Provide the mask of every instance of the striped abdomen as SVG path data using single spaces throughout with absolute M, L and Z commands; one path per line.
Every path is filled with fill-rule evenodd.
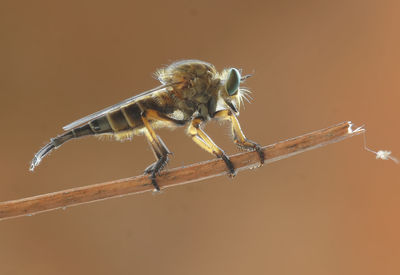
M 138 104 L 134 103 L 116 110 L 110 112 L 88 123 L 90 127 L 95 135 L 102 134 L 115 134 L 128 131 L 134 130 L 143 127 L 143 123 L 141 117 L 141 111 Z
M 30 170 L 33 171 L 35 167 L 39 165 L 42 159 L 52 151 L 71 139 L 79 138 L 84 136 L 109 134 L 113 135 L 118 139 L 130 138 L 135 132 L 135 130 L 139 130 L 144 127 L 141 115 L 141 110 L 137 103 L 132 103 L 132 104 L 110 112 L 83 125 L 66 132 L 50 140 L 50 142 L 40 149 L 35 155 L 31 163 Z M 149 101 L 147 105 L 152 105 L 155 103 Z

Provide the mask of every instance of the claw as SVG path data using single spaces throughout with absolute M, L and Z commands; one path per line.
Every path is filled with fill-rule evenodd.
M 229 177 L 231 177 L 232 178 L 236 176 L 236 171 L 233 165 L 233 164 L 227 155 L 223 154 L 222 154 L 220 158 L 222 158 L 224 161 L 229 171 L 228 174 L 229 172 Z
M 163 156 L 154 163 L 149 166 L 145 169 L 144 174 L 148 174 L 151 180 L 151 182 L 155 189 L 155 191 L 160 191 L 160 188 L 156 180 L 156 176 L 161 174 L 159 173 L 164 169 L 166 164 L 167 164 L 169 159 L 168 156 Z
M 260 161 L 260 165 L 261 167 L 264 163 L 265 157 L 264 151 L 263 151 L 261 146 L 258 144 L 250 140 L 245 140 L 245 142 L 241 143 L 237 142 L 236 144 L 239 149 L 249 151 L 255 151 L 258 153 Z
M 151 175 L 151 178 L 152 184 L 154 187 L 156 192 L 159 192 L 160 190 L 160 188 L 157 182 L 156 183 L 155 175 Z
M 260 160 L 260 166 L 262 166 L 263 165 L 265 160 L 265 156 L 264 152 L 261 147 L 260 145 L 256 144 L 256 146 L 254 150 L 258 153 Z

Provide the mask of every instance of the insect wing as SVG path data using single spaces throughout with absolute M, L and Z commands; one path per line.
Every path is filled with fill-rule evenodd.
M 114 105 L 108 107 L 104 109 L 89 115 L 75 121 L 63 127 L 63 130 L 67 131 L 72 129 L 80 125 L 88 122 L 102 116 L 107 113 L 118 109 L 129 104 L 130 103 L 138 100 L 153 93 L 160 92 L 163 90 L 167 87 L 174 85 L 175 83 L 171 84 L 162 85 L 153 89 L 144 92 L 124 100 Z

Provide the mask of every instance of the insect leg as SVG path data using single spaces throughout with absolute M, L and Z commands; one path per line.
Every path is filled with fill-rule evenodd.
M 193 119 L 189 127 L 188 128 L 187 133 L 192 137 L 193 141 L 206 151 L 215 155 L 219 158 L 222 158 L 225 162 L 229 170 L 229 172 L 232 177 L 236 175 L 235 169 L 232 163 L 229 158 L 224 152 L 224 151 L 215 144 L 211 139 L 200 127 L 200 126 L 203 121 L 203 120 L 199 118 L 194 118 L 196 119 Z
M 147 111 L 146 109 L 146 117 L 148 120 L 152 120 L 161 121 L 169 123 L 176 125 L 183 125 L 187 123 L 187 120 L 179 120 L 166 116 L 168 115 L 163 114 L 158 111 L 152 109 L 148 109 Z
M 264 159 L 265 159 L 264 153 L 260 145 L 252 141 L 247 139 L 242 131 L 238 120 L 235 114 L 230 110 L 223 110 L 216 112 L 214 115 L 215 118 L 225 119 L 229 119 L 231 122 L 233 137 L 234 141 L 238 148 L 249 151 L 257 151 L 257 152 L 259 156 L 261 165 L 264 163 Z
M 147 114 L 149 112 L 146 110 L 142 112 L 141 118 L 143 122 L 146 129 L 144 133 L 151 146 L 152 149 L 157 159 L 157 161 L 145 169 L 145 173 L 150 175 L 151 180 L 154 187 L 158 192 L 160 189 L 156 181 L 156 176 L 165 166 L 169 160 L 168 155 L 171 154 L 167 147 L 158 135 L 154 131 L 149 122 Z

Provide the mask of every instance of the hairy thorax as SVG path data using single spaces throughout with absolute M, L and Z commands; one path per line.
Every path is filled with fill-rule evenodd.
M 212 97 L 217 97 L 220 84 L 220 80 L 219 75 L 214 66 L 206 62 L 195 60 L 184 60 L 186 61 L 177 62 L 163 69 L 159 70 L 156 74 L 157 78 L 164 84 L 177 83 L 170 91 L 172 95 L 176 98 L 176 103 L 180 109 L 184 111 L 188 114 L 197 112 L 205 118 L 208 116 L 208 104 Z

